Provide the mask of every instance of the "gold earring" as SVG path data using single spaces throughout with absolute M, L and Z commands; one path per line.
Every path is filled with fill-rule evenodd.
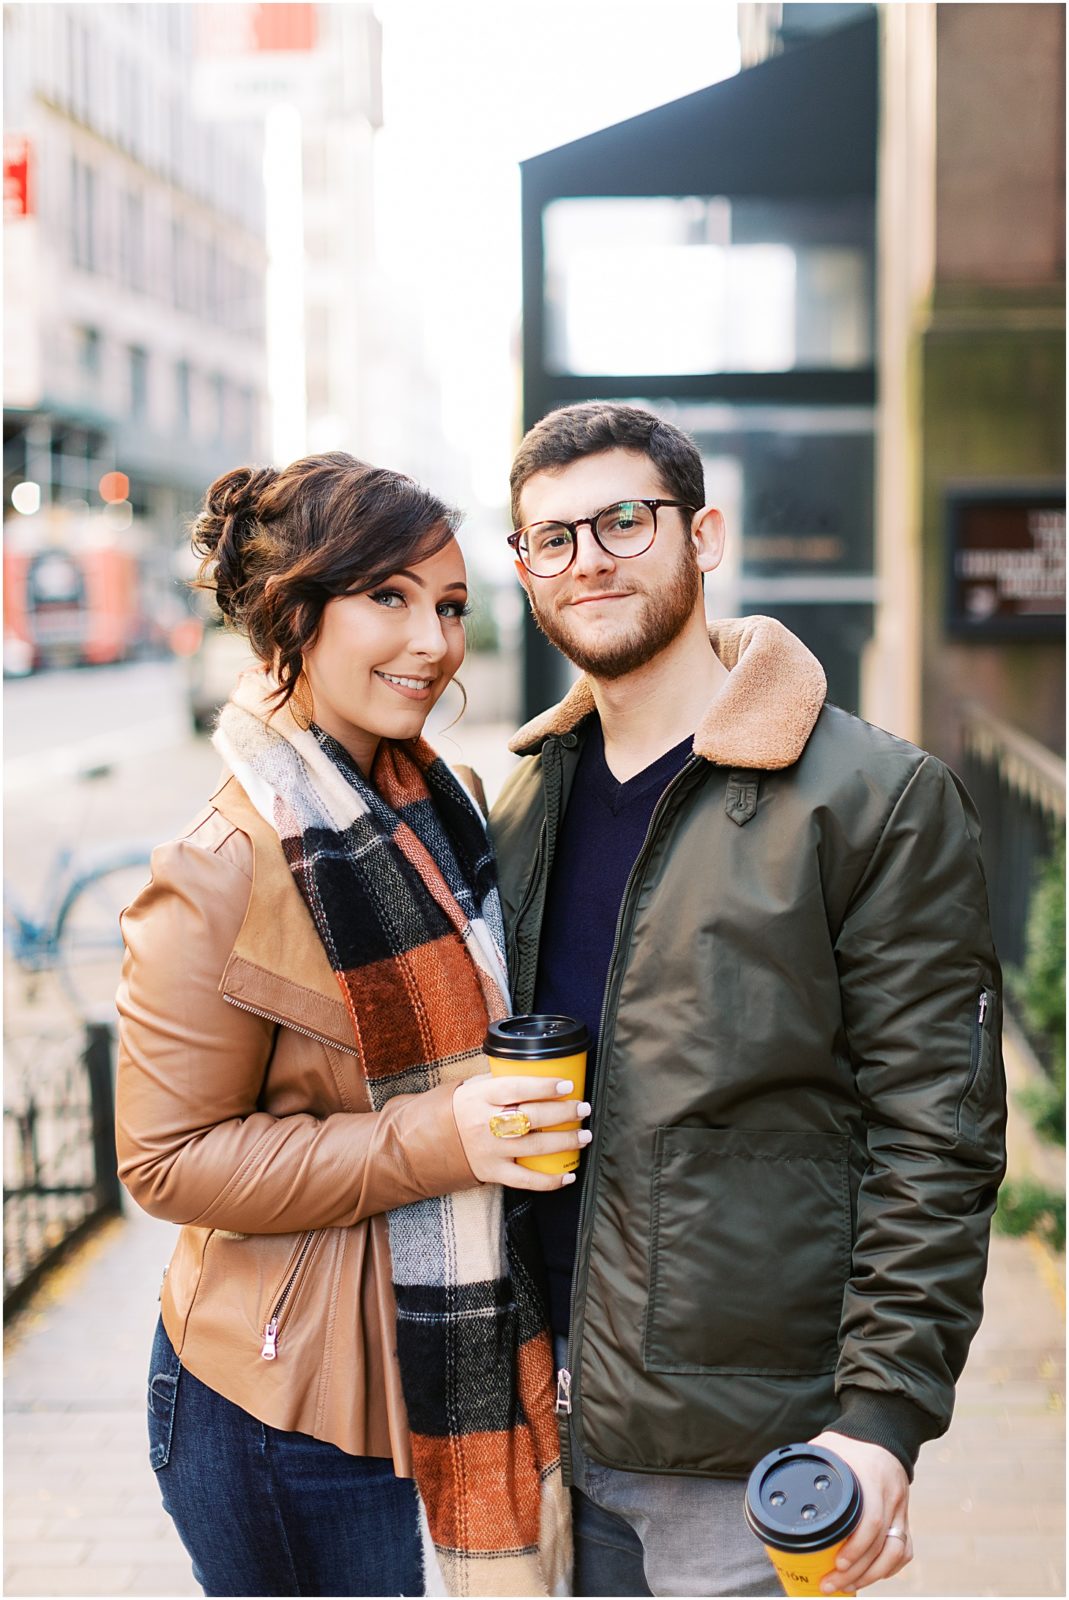
M 305 731 L 310 727 L 314 714 L 314 707 L 310 688 L 302 670 L 297 680 L 289 702 L 291 713 L 298 727 Z

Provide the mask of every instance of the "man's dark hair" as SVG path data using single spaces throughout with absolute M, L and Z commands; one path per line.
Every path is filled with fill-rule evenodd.
M 697 508 L 705 503 L 703 466 L 697 448 L 687 434 L 649 411 L 616 402 L 592 401 L 552 410 L 527 432 L 515 457 L 510 475 L 512 524 L 520 524 L 519 502 L 524 485 L 537 472 L 565 467 L 578 459 L 616 449 L 630 450 L 647 456 L 656 468 L 669 498 L 679 499 Z

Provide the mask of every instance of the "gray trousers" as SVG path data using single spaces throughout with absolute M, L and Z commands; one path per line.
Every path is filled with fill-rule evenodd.
M 761 1544 L 748 1529 L 742 1513 L 746 1480 L 668 1476 L 623 1471 L 593 1463 L 573 1446 L 573 1521 L 576 1547 L 575 1596 L 781 1596 L 784 1591 Z

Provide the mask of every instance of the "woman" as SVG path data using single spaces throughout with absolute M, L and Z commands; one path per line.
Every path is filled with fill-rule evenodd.
M 508 1012 L 500 910 L 485 825 L 467 790 L 420 737 L 424 721 L 463 661 L 466 581 L 452 512 L 410 480 L 337 453 L 299 460 L 283 471 L 238 469 L 212 485 L 194 529 L 194 545 L 226 619 L 245 630 L 262 667 L 245 675 L 221 715 L 215 741 L 228 772 L 187 834 L 154 852 L 152 881 L 125 914 L 117 1129 L 122 1180 L 146 1211 L 184 1225 L 164 1284 L 149 1381 L 150 1453 L 164 1499 L 208 1595 L 413 1594 L 444 1580 L 450 1593 L 554 1593 L 564 1579 L 568 1530 L 552 1407 L 552 1360 L 540 1302 L 531 1287 L 524 1197 L 505 1210 L 502 1190 L 547 1189 L 562 1182 L 518 1166 L 514 1157 L 573 1147 L 590 1136 L 536 1130 L 582 1113 L 551 1084 L 488 1077 L 480 1050 L 488 1020 Z M 505 1145 L 489 1128 L 495 1110 L 522 1101 L 533 1130 Z

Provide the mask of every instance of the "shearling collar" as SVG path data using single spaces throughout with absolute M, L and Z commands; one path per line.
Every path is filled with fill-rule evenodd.
M 710 623 L 709 634 L 712 647 L 730 675 L 709 705 L 695 732 L 694 752 L 717 765 L 776 771 L 793 764 L 802 753 L 825 699 L 827 684 L 822 667 L 805 645 L 778 621 L 761 615 Z M 535 753 L 547 736 L 571 731 L 596 708 L 589 678 L 584 675 L 559 704 L 527 723 L 510 741 L 509 750 L 519 754 Z

